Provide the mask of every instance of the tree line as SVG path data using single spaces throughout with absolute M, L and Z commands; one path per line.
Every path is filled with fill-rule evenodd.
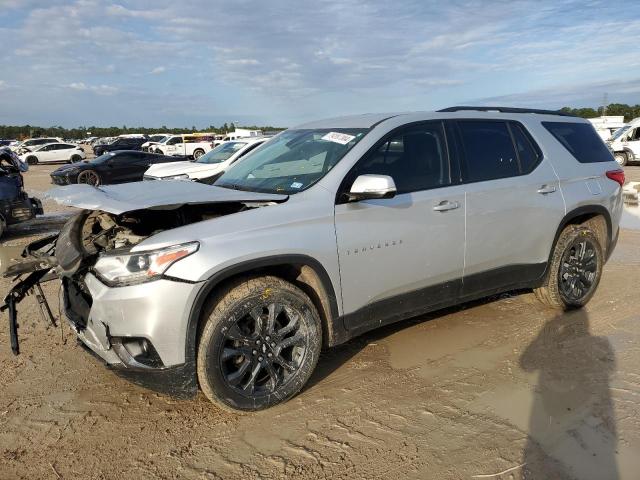
M 614 103 L 606 106 L 605 116 L 624 116 L 624 121 L 627 122 L 635 118 L 640 117 L 640 104 L 633 105 Z M 583 118 L 593 118 L 601 116 L 603 112 L 603 107 L 593 108 L 576 108 L 564 107 L 560 110 Z
M 113 137 L 124 134 L 138 133 L 143 134 L 163 133 L 176 134 L 195 132 L 210 132 L 221 134 L 233 131 L 236 127 L 233 123 L 229 124 L 226 123 L 218 127 L 212 125 L 203 129 L 198 129 L 194 126 L 181 128 L 171 128 L 163 125 L 157 128 L 133 127 L 128 127 L 124 125 L 121 127 L 110 126 L 112 127 L 81 126 L 76 128 L 65 128 L 61 126 L 43 127 L 28 125 L 16 126 L 0 125 L 0 139 L 16 139 L 21 140 L 26 138 L 39 137 L 57 137 L 69 139 L 81 139 L 89 137 Z M 281 127 L 265 126 L 238 126 L 237 128 L 244 128 L 254 130 L 261 130 L 265 132 L 285 130 Z
M 43 127 L 27 125 L 19 126 L 12 126 L 0 125 L 0 139 L 21 139 L 33 137 L 58 137 L 70 139 L 81 139 L 89 136 L 100 137 L 112 137 L 124 134 L 132 133 L 151 134 L 160 132 L 174 134 L 193 132 L 210 132 L 222 134 L 235 130 L 236 125 L 226 123 L 218 127 L 212 125 L 203 129 L 197 129 L 194 125 L 190 128 L 170 128 L 164 125 L 158 128 L 128 127 L 124 125 L 120 127 L 113 126 L 109 127 L 83 126 L 75 128 L 65 128 L 61 126 Z M 614 103 L 606 106 L 606 115 L 613 115 L 624 116 L 625 121 L 640 117 L 640 104 L 632 105 Z M 564 107 L 559 110 L 584 118 L 594 118 L 602 115 L 603 107 L 591 108 L 578 108 Z M 267 132 L 285 130 L 281 127 L 265 126 L 254 126 L 237 127 Z

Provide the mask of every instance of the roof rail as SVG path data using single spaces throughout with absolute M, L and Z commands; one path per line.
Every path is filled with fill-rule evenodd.
M 575 115 L 561 111 L 522 108 L 504 107 L 469 106 L 455 106 L 439 110 L 437 112 L 447 112 L 470 111 L 481 111 L 488 112 L 495 111 L 505 113 L 528 113 L 574 117 Z

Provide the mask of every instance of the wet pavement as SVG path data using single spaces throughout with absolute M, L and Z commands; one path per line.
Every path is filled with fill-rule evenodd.
M 308 387 L 288 403 L 257 414 L 235 415 L 216 410 L 201 394 L 195 400 L 179 401 L 139 388 L 110 373 L 79 348 L 68 331 L 44 327 L 32 297 L 20 304 L 22 353 L 18 358 L 10 354 L 6 329 L 0 329 L 0 478 L 261 478 L 564 479 L 637 479 L 640 471 L 640 313 L 637 287 L 640 283 L 640 230 L 634 228 L 635 210 L 627 210 L 630 220 L 604 273 L 598 291 L 586 309 L 565 313 L 542 307 L 530 293 L 508 294 L 442 311 L 380 329 L 324 353 Z M 70 211 L 49 206 L 50 215 L 35 229 L 25 226 L 13 231 L 6 242 L 15 244 L 33 237 L 37 231 L 55 228 Z M 27 187 L 45 191 L 45 166 L 27 173 Z M 57 285 L 47 284 L 44 291 L 54 299 Z M 633 176 L 640 172 L 640 167 L 631 167 Z M 0 289 L 6 290 L 9 282 L 1 281 Z

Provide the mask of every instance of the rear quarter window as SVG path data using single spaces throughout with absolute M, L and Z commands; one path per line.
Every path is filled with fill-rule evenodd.
M 613 156 L 593 127 L 589 124 L 583 123 L 559 122 L 542 122 L 542 124 L 573 156 L 579 163 L 593 163 L 613 161 Z

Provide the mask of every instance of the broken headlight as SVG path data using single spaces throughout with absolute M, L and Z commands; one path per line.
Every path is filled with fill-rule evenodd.
M 103 282 L 111 286 L 119 286 L 143 283 L 160 278 L 168 268 L 178 261 L 196 252 L 200 246 L 197 242 L 183 244 L 145 252 L 118 254 L 106 254 L 100 257 L 94 267 L 94 271 Z

